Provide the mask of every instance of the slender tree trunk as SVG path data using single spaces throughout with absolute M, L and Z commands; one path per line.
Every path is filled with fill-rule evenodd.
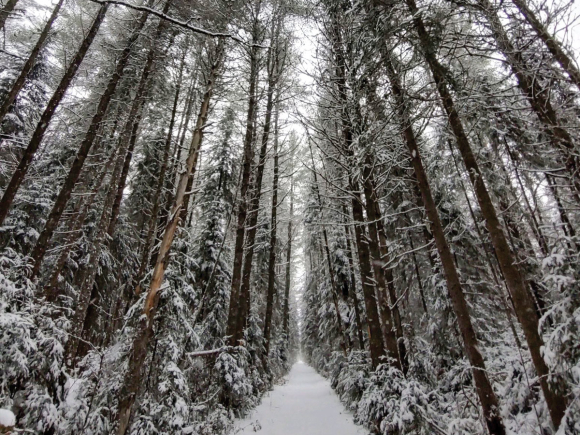
M 406 373 L 408 369 L 408 364 L 400 314 L 397 302 L 396 290 L 394 284 L 394 277 L 391 269 L 385 266 L 389 263 L 389 255 L 387 249 L 387 239 L 382 221 L 382 217 L 371 170 L 372 162 L 368 157 L 363 172 L 364 184 L 363 191 L 365 196 L 367 216 L 369 223 L 369 234 L 371 239 L 370 252 L 374 259 L 373 263 L 378 284 L 379 299 L 383 298 L 385 314 L 388 319 L 389 336 L 386 341 L 388 347 L 393 334 L 397 351 L 394 355 L 397 359 L 397 367 Z
M 508 288 L 511 294 L 518 318 L 522 326 L 547 404 L 554 425 L 558 427 L 564 415 L 567 405 L 566 396 L 555 386 L 551 384 L 549 379 L 550 373 L 549 369 L 543 358 L 541 350 L 544 345 L 543 340 L 539 332 L 539 323 L 530 294 L 516 265 L 514 256 L 510 249 L 492 201 L 484 183 L 484 179 L 476 160 L 446 82 L 443 68 L 437 59 L 433 49 L 433 45 L 414 0 L 405 0 L 412 14 L 415 27 L 418 33 L 423 52 L 432 73 L 452 130 L 472 183 L 501 268 Z
M 418 286 L 422 304 L 425 314 L 429 314 L 427 306 L 426 301 L 423 284 L 422 285 L 422 280 L 415 251 L 413 240 L 413 236 L 411 234 L 408 239 L 409 239 L 410 248 L 411 248 L 414 267 L 415 272 L 417 279 Z
M 258 102 L 257 97 L 257 89 L 260 61 L 258 44 L 260 40 L 260 34 L 257 20 L 254 24 L 252 39 L 253 44 L 250 50 L 249 97 L 244 142 L 242 171 L 239 200 L 237 215 L 237 222 L 230 298 L 228 319 L 227 334 L 230 338 L 230 344 L 235 345 L 238 340 L 237 336 L 240 305 L 240 291 L 244 253 L 244 244 L 246 223 L 249 201 L 249 192 L 252 162 L 254 153 L 253 149 L 255 137 L 255 122 Z
M 7 19 L 10 15 L 18 2 L 18 0 L 8 0 L 5 6 L 4 7 L 0 12 L 0 30 L 4 28 Z
M 74 367 L 77 360 L 77 352 L 79 347 L 79 343 L 83 335 L 86 315 L 90 305 L 97 297 L 97 290 L 94 283 L 102 251 L 107 244 L 106 235 L 106 230 L 110 217 L 111 210 L 115 195 L 114 195 L 122 167 L 123 157 L 126 150 L 122 148 L 119 154 L 110 180 L 109 185 L 103 204 L 100 218 L 98 223 L 91 238 L 89 250 L 87 256 L 87 264 L 79 270 L 78 274 L 75 278 L 76 283 L 78 283 L 78 296 L 74 308 L 74 312 L 69 329 L 68 340 L 65 346 L 65 358 L 66 364 L 70 367 Z
M 529 7 L 526 0 L 511 0 L 531 26 L 538 36 L 545 44 L 554 58 L 560 65 L 564 71 L 568 74 L 572 82 L 580 89 L 580 71 L 571 57 L 566 54 L 559 41 L 553 36 Z
M 325 225 L 322 225 L 323 245 L 323 256 L 325 256 L 328 269 L 328 273 L 330 278 L 332 299 L 335 310 L 337 325 L 341 339 L 341 347 L 346 358 L 347 355 L 348 347 L 348 338 L 344 329 L 342 317 L 340 312 L 338 294 L 338 287 L 336 283 L 335 271 L 333 266 L 332 259 L 329 248 L 328 233 Z M 314 179 L 314 184 L 317 196 L 321 219 L 325 215 L 323 214 L 324 208 L 320 192 L 316 171 L 314 164 L 314 160 L 311 143 L 309 147 L 312 164 L 312 171 Z
M 252 200 L 249 204 L 249 211 L 246 224 L 246 251 L 244 257 L 240 288 L 238 296 L 239 302 L 236 324 L 236 329 L 233 335 L 233 343 L 239 342 L 244 336 L 243 332 L 246 326 L 250 308 L 250 300 L 251 296 L 250 287 L 250 281 L 253 264 L 254 245 L 257 232 L 257 227 L 263 175 L 266 162 L 266 157 L 272 121 L 272 114 L 274 106 L 274 97 L 278 81 L 281 65 L 277 46 L 274 46 L 269 49 L 267 98 L 264 125 L 261 141 L 261 145 L 253 188 Z
M 216 48 L 214 58 L 210 60 L 211 66 L 207 76 L 205 90 L 198 116 L 185 169 L 180 176 L 169 220 L 166 225 L 156 263 L 154 268 L 150 285 L 148 289 L 143 312 L 139 322 L 129 358 L 128 367 L 119 395 L 118 410 L 116 417 L 118 426 L 116 431 L 117 435 L 126 435 L 129 426 L 132 410 L 141 381 L 150 339 L 153 333 L 153 322 L 159 299 L 159 293 L 169 258 L 169 254 L 181 217 L 180 210 L 183 204 L 187 182 L 194 169 L 194 157 L 201 147 L 203 136 L 203 130 L 206 124 L 211 99 L 217 78 L 222 65 L 224 53 L 224 39 L 220 39 Z
M 371 259 L 368 246 L 369 241 L 364 231 L 365 222 L 361 197 L 355 182 L 349 173 L 349 185 L 353 217 L 355 224 L 355 240 L 358 254 L 359 266 L 367 319 L 371 363 L 373 370 L 381 363 L 381 359 L 385 354 L 385 345 L 383 341 L 375 290 L 375 281 L 372 275 Z M 341 111 L 341 139 L 343 151 L 347 157 L 352 157 L 353 153 L 352 147 L 353 143 L 352 127 L 349 122 L 346 76 L 347 71 L 345 57 L 343 50 L 337 11 L 334 5 L 328 8 L 332 21 L 331 31 L 332 35 L 333 55 L 335 63 L 335 77 L 338 103 Z
M 365 180 L 363 189 L 366 201 L 366 207 L 368 223 L 367 225 L 369 237 L 368 244 L 369 252 L 372 258 L 371 262 L 376 283 L 376 292 L 379 305 L 379 312 L 382 321 L 384 341 L 388 352 L 388 356 L 392 359 L 394 367 L 402 371 L 403 367 L 401 357 L 399 353 L 395 326 L 393 321 L 392 314 L 389 304 L 387 292 L 387 284 L 383 267 L 379 245 L 380 244 L 376 225 L 377 217 L 375 212 L 374 201 L 371 197 L 372 193 L 369 190 L 368 178 L 369 174 L 365 172 L 369 169 L 366 164 L 363 170 L 363 177 Z
M 546 172 L 545 174 L 546 179 L 556 203 L 559 213 L 560 219 L 564 227 L 564 231 L 566 235 L 573 238 L 576 237 L 576 231 L 574 227 L 571 223 L 570 219 L 563 205 L 555 182 L 552 175 Z M 580 251 L 580 247 L 576 246 L 577 250 Z
M 358 300 L 356 284 L 355 272 L 353 256 L 353 250 L 351 240 L 351 233 L 348 226 L 345 225 L 345 235 L 347 247 L 347 256 L 349 265 L 350 283 L 350 294 L 352 301 L 355 314 L 355 319 L 357 326 L 357 336 L 360 350 L 364 350 L 365 346 L 363 332 L 363 325 L 361 320 L 359 300 Z M 345 217 L 349 215 L 347 212 L 347 207 L 344 205 L 343 210 Z
M 183 58 L 182 62 L 179 79 L 177 83 L 175 96 L 167 135 L 165 139 L 162 164 L 159 172 L 157 185 L 152 202 L 152 210 L 147 225 L 147 231 L 144 244 L 143 244 L 139 269 L 133 279 L 133 283 L 130 287 L 134 295 L 137 296 L 141 293 L 141 282 L 144 276 L 149 260 L 150 253 L 158 220 L 158 216 L 161 204 L 163 190 L 168 167 L 171 144 L 181 86 L 181 74 L 184 65 Z M 196 168 L 195 161 L 193 167 Z
M 290 200 L 290 208 L 288 221 L 287 238 L 286 259 L 285 282 L 284 302 L 283 309 L 283 331 L 287 340 L 289 336 L 289 302 L 290 296 L 291 274 L 292 246 L 293 228 L 294 194 L 294 179 L 291 175 Z
M 21 90 L 24 86 L 28 75 L 34 66 L 37 58 L 45 43 L 48 37 L 53 24 L 57 17 L 64 1 L 65 0 L 59 0 L 53 10 L 38 39 L 36 44 L 32 50 L 18 77 L 5 98 L 0 109 L 0 124 L 1 124 L 18 95 Z M 4 13 L 0 12 L 0 16 Z
M 82 42 L 55 91 L 48 103 L 25 150 L 20 162 L 4 192 L 4 194 L 0 202 L 0 225 L 2 225 L 6 217 L 18 190 L 24 179 L 40 145 L 51 120 L 65 93 L 68 89 L 93 41 L 105 17 L 109 4 L 107 3 L 101 6 L 88 32 Z
M 139 127 L 143 114 L 145 104 L 149 90 L 149 77 L 156 67 L 156 63 L 161 63 L 166 57 L 168 51 L 172 44 L 170 40 L 165 50 L 161 57 L 157 59 L 159 47 L 159 41 L 167 26 L 167 21 L 161 20 L 159 24 L 146 60 L 134 102 L 138 106 L 133 114 L 133 107 L 128 119 L 126 129 L 123 134 L 130 143 L 125 158 L 119 182 L 115 199 L 112 208 L 111 217 L 107 231 L 109 236 L 113 237 L 120 212 L 121 205 L 132 160 L 133 154 L 137 139 Z M 179 83 L 181 80 L 183 69 L 183 60 L 180 67 Z
M 425 170 L 423 166 L 416 139 L 407 109 L 407 103 L 401 86 L 399 77 L 389 59 L 387 58 L 385 64 L 392 92 L 396 101 L 398 115 L 403 137 L 411 156 L 411 160 L 427 215 L 431 225 L 431 229 L 442 264 L 447 284 L 448 291 L 463 340 L 464 350 L 471 364 L 474 381 L 488 430 L 492 435 L 502 435 L 506 433 L 499 411 L 499 403 L 487 375 L 484 359 L 479 349 L 478 342 L 471 320 L 467 303 L 461 287 L 459 276 L 437 211 Z
M 32 277 L 36 276 L 40 270 L 41 265 L 49 243 L 64 211 L 80 174 L 86 158 L 91 149 L 102 121 L 109 106 L 111 100 L 123 75 L 135 42 L 139 36 L 147 20 L 148 13 L 144 12 L 137 23 L 118 61 L 114 72 L 110 79 L 104 92 L 101 97 L 95 113 L 91 121 L 89 128 L 72 164 L 42 231 L 31 254 L 33 264 Z M 37 149 L 47 124 L 42 124 L 42 117 L 37 129 L 41 133 L 35 133 L 29 145 L 36 143 L 34 150 Z M 106 9 L 101 8 L 100 14 L 104 15 Z M 164 8 L 165 12 L 170 2 L 169 0 Z M 108 2 L 103 7 L 108 6 Z
M 274 164 L 272 189 L 270 241 L 268 267 L 268 277 L 267 300 L 264 325 L 265 356 L 268 357 L 270 348 L 271 328 L 275 289 L 276 265 L 277 222 L 278 192 L 279 166 L 278 141 L 279 134 L 278 127 L 278 109 L 276 109 L 274 125 Z
M 385 351 L 379 317 L 379 313 L 375 293 L 374 280 L 372 276 L 371 261 L 369 250 L 369 242 L 363 230 L 365 224 L 361 199 L 355 189 L 352 179 L 349 186 L 353 196 L 351 200 L 352 204 L 353 217 L 355 221 L 355 239 L 357 247 L 359 266 L 367 319 L 369 342 L 369 346 L 372 366 L 374 370 L 381 362 L 381 358 L 385 355 Z

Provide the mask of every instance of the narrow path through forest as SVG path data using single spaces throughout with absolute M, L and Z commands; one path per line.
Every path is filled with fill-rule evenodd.
M 275 386 L 273 390 L 262 399 L 262 403 L 247 419 L 239 421 L 236 426 L 235 434 L 251 434 L 258 433 L 264 435 L 360 435 L 366 434 L 363 428 L 355 425 L 351 415 L 343 406 L 330 386 L 329 381 L 320 376 L 313 368 L 300 361 L 294 365 L 284 384 Z

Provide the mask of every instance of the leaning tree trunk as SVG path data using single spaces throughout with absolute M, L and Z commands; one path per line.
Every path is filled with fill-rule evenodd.
M 458 273 L 438 213 L 421 157 L 407 108 L 407 104 L 399 77 L 389 59 L 385 61 L 387 73 L 396 105 L 397 114 L 401 125 L 403 138 L 411 155 L 411 160 L 427 215 L 431 225 L 431 229 L 442 264 L 449 294 L 463 340 L 464 349 L 472 367 L 472 373 L 477 393 L 483 410 L 483 414 L 490 434 L 497 435 L 502 435 L 506 433 L 499 411 L 499 403 L 487 374 L 485 363 L 482 355 L 479 349 L 477 337 L 471 321 L 469 310 L 461 285 Z
M 543 340 L 539 332 L 539 323 L 530 294 L 519 271 L 500 223 L 492 200 L 484 183 L 484 179 L 476 160 L 453 99 L 448 89 L 443 67 L 437 59 L 433 48 L 433 44 L 417 8 L 414 0 L 405 0 L 413 16 L 413 21 L 419 37 L 423 52 L 436 84 L 444 108 L 446 112 L 459 149 L 468 172 L 483 216 L 502 271 L 513 301 L 516 312 L 525 335 L 553 423 L 558 427 L 564 415 L 567 405 L 567 397 L 549 382 L 550 371 L 542 355 Z
M 21 185 L 24 179 L 40 145 L 45 133 L 54 114 L 77 72 L 93 41 L 104 19 L 110 3 L 105 3 L 100 8 L 93 22 L 91 27 L 82 42 L 55 91 L 39 120 L 20 162 L 4 192 L 4 194 L 0 202 L 0 225 L 2 225 L 12 204 L 17 192 Z
M 526 72 L 530 70 L 527 66 L 521 51 L 514 46 L 510 40 L 497 14 L 488 0 L 477 0 L 484 15 L 488 21 L 495 40 L 499 49 L 505 57 L 517 80 L 518 86 L 527 98 L 532 109 L 544 127 L 545 132 L 555 149 L 561 150 L 565 156 L 565 165 L 571 177 L 571 181 L 577 194 L 580 194 L 580 161 L 572 138 L 566 129 L 562 127 L 561 121 L 551 103 L 549 95 L 540 85 L 538 79 Z
M 164 52 L 160 58 L 156 60 L 160 38 L 167 27 L 167 22 L 162 20 L 159 24 L 146 60 L 135 99 L 138 106 L 134 114 L 131 112 L 128 119 L 126 127 L 126 131 L 123 132 L 130 142 L 124 162 L 123 167 L 119 181 L 115 198 L 112 208 L 111 217 L 107 231 L 109 236 L 113 237 L 118 220 L 122 201 L 137 139 L 140 124 L 148 91 L 148 81 L 149 77 L 154 70 L 156 63 L 160 63 L 166 58 L 168 50 L 171 47 L 173 38 L 169 41 Z M 179 81 L 180 80 L 183 69 L 183 60 L 180 69 Z
M 31 254 L 33 264 L 32 277 L 36 276 L 40 270 L 41 265 L 49 243 L 63 213 L 77 181 L 86 158 L 97 136 L 98 130 L 124 72 L 134 45 L 141 32 L 148 18 L 148 13 L 144 12 L 140 17 L 128 40 L 105 90 L 100 99 L 96 112 L 91 121 L 89 128 L 73 162 L 63 185 L 57 197 L 43 229 Z M 35 143 L 34 152 L 38 147 L 46 128 L 41 117 L 37 131 L 29 144 Z M 101 8 L 103 17 L 105 11 Z M 54 113 L 55 106 L 50 116 Z M 170 2 L 168 0 L 165 9 Z
M 109 172 L 118 155 L 118 150 L 114 149 L 92 185 L 89 193 L 78 202 L 77 209 L 67 231 L 67 236 L 63 242 L 64 247 L 53 267 L 52 275 L 48 283 L 44 288 L 43 293 L 48 302 L 56 302 L 59 295 L 57 290 L 59 277 L 65 265 L 69 255 L 76 242 L 81 236 L 81 229 L 90 210 L 94 200 L 99 194 L 102 184 L 106 176 Z
M 161 35 L 167 26 L 166 21 L 161 20 L 158 26 L 141 75 L 126 123 L 119 139 L 119 155 L 109 184 L 109 188 L 106 195 L 100 220 L 95 232 L 88 255 L 88 264 L 78 272 L 79 294 L 70 328 L 70 333 L 65 352 L 67 363 L 72 367 L 77 359 L 79 340 L 85 331 L 86 327 L 90 328 L 96 325 L 86 324 L 85 320 L 90 303 L 96 299 L 94 287 L 95 280 L 98 270 L 99 260 L 103 249 L 108 245 L 112 220 L 116 219 L 115 212 L 115 206 L 119 191 L 119 184 L 124 186 L 128 170 L 128 162 L 132 155 L 135 144 L 136 131 L 147 96 L 149 89 L 149 78 L 153 69 L 158 49 L 158 42 Z
M 132 410 L 141 382 L 150 340 L 153 333 L 153 322 L 159 299 L 159 292 L 168 263 L 170 250 L 178 227 L 181 220 L 180 210 L 183 204 L 188 179 L 195 169 L 193 165 L 195 155 L 201 147 L 203 136 L 203 130 L 206 124 L 211 99 L 217 78 L 222 65 L 224 52 L 224 39 L 220 39 L 215 51 L 215 55 L 206 79 L 205 91 L 199 112 L 185 169 L 180 176 L 170 217 L 165 227 L 161 244 L 146 297 L 142 316 L 140 317 L 129 358 L 128 367 L 119 393 L 118 408 L 116 416 L 117 428 L 116 435 L 125 435 L 129 427 Z
M 176 92 L 173 104 L 169 126 L 163 149 L 163 158 L 158 178 L 157 186 L 152 201 L 152 210 L 147 225 L 147 230 L 141 253 L 140 265 L 138 270 L 133 279 L 133 283 L 130 287 L 130 291 L 137 297 L 141 292 L 141 282 L 145 273 L 149 260 L 151 248 L 154 238 L 156 225 L 161 204 L 162 195 L 169 162 L 169 158 L 174 127 L 181 88 L 181 79 L 185 60 L 183 57 L 176 88 Z M 196 166 L 194 161 L 194 167 Z
M 550 33 L 546 27 L 528 6 L 526 0 L 511 0 L 534 30 L 538 36 L 544 43 L 554 58 L 560 65 L 564 71 L 568 74 L 572 82 L 580 89 L 580 71 L 571 57 L 566 54 L 559 41 L 552 35 Z
M 36 60 L 48 37 L 53 24 L 57 17 L 64 1 L 65 0 L 59 0 L 43 29 L 36 44 L 32 50 L 18 77 L 7 94 L 0 108 L 0 125 L 8 113 L 10 108 L 16 99 L 19 93 L 24 86 L 28 75 L 35 64 Z

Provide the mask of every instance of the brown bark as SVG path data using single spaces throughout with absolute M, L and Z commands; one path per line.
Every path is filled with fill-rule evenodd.
M 363 290 L 368 329 L 370 357 L 373 369 L 381 363 L 381 359 L 385 356 L 385 351 L 380 324 L 378 307 L 375 292 L 374 280 L 372 276 L 371 261 L 368 245 L 368 241 L 363 229 L 364 221 L 363 210 L 360 195 L 356 192 L 353 181 L 351 179 L 350 186 L 352 197 L 351 201 L 352 205 L 353 216 L 355 223 L 355 239 L 357 247 L 361 281 Z
M 464 349 L 472 367 L 472 372 L 476 389 L 482 408 L 487 427 L 490 433 L 496 435 L 502 435 L 506 433 L 499 411 L 499 403 L 487 374 L 484 360 L 478 346 L 478 341 L 470 318 L 468 306 L 463 293 L 458 273 L 448 244 L 445 235 L 431 191 L 425 170 L 423 166 L 416 138 L 407 109 L 407 105 L 399 77 L 389 59 L 387 57 L 385 64 L 392 92 L 396 101 L 398 118 L 401 124 L 402 134 L 411 156 L 411 160 L 427 215 L 431 225 L 431 229 L 442 264 L 447 284 L 447 288 L 463 340 Z M 407 0 L 408 4 L 414 0 Z M 416 15 L 416 10 L 411 11 Z
M 127 371 L 119 395 L 119 403 L 116 418 L 118 426 L 116 431 L 117 435 L 125 435 L 129 427 L 132 410 L 141 381 L 149 344 L 153 331 L 153 322 L 159 299 L 159 293 L 169 258 L 169 254 L 181 217 L 180 210 L 183 204 L 188 179 L 194 170 L 194 158 L 201 146 L 203 138 L 203 130 L 206 124 L 210 103 L 218 75 L 222 65 L 224 52 L 224 40 L 220 39 L 217 45 L 206 80 L 205 91 L 199 111 L 185 170 L 180 176 L 170 217 L 165 227 L 157 261 L 154 268 L 150 285 L 148 289 L 143 311 L 144 315 L 140 318 L 129 359 Z
M 126 67 L 134 44 L 147 20 L 148 14 L 143 13 L 130 36 L 104 92 L 101 97 L 95 113 L 91 121 L 89 128 L 72 164 L 42 231 L 32 252 L 31 256 L 33 264 L 32 276 L 37 276 L 49 243 L 64 211 L 80 174 L 86 158 L 96 138 L 101 123 Z M 34 135 L 30 143 L 34 143 L 36 136 L 36 149 L 46 128 L 40 120 L 38 129 L 42 130 L 39 136 Z M 106 9 L 101 8 L 103 17 Z
M 39 120 L 20 162 L 4 192 L 4 194 L 0 202 L 0 225 L 2 225 L 6 217 L 18 190 L 24 179 L 40 145 L 49 124 L 65 93 L 68 89 L 93 41 L 96 36 L 108 10 L 109 4 L 102 4 L 88 32 L 82 42 L 50 100 Z M 43 256 L 47 246 L 44 246 Z
M 37 41 L 19 75 L 6 96 L 0 108 L 0 125 L 21 90 L 25 84 L 27 76 L 35 65 L 36 60 L 48 37 L 53 24 L 57 17 L 64 1 L 65 0 L 59 0 L 54 8 Z M 4 13 L 0 12 L 0 16 Z
M 541 349 L 544 345 L 543 340 L 539 332 L 539 323 L 530 294 L 518 269 L 497 215 L 495 208 L 484 182 L 483 176 L 474 155 L 468 138 L 447 85 L 443 68 L 437 59 L 433 49 L 433 45 L 414 0 L 405 0 L 413 17 L 413 21 L 418 34 L 425 58 L 433 75 L 440 97 L 465 165 L 469 174 L 481 210 L 505 280 L 511 295 L 517 315 L 525 335 L 554 426 L 558 427 L 564 415 L 567 404 L 566 396 L 549 382 L 550 371 L 542 356 Z
M 368 246 L 369 252 L 372 258 L 372 264 L 376 285 L 375 289 L 379 306 L 383 335 L 389 358 L 392 359 L 394 367 L 403 370 L 402 361 L 398 350 L 396 331 L 387 294 L 387 284 L 383 267 L 379 245 L 380 243 L 376 225 L 377 217 L 375 212 L 374 201 L 371 197 L 373 192 L 369 190 L 368 174 L 364 174 L 368 169 L 367 164 L 363 170 L 363 176 L 365 180 L 363 187 L 366 203 L 368 235 L 369 233 Z
M 374 259 L 373 264 L 377 266 L 375 269 L 375 277 L 382 274 L 382 279 L 384 286 L 382 288 L 385 293 L 385 309 L 389 311 L 391 334 L 395 334 L 398 363 L 397 366 L 406 374 L 408 367 L 408 361 L 402 326 L 400 313 L 392 269 L 386 265 L 390 262 L 387 247 L 387 238 L 382 219 L 382 216 L 377 196 L 373 175 L 370 171 L 372 163 L 369 157 L 363 170 L 364 184 L 363 192 L 365 196 L 367 216 L 369 223 L 369 233 L 371 237 L 371 241 L 374 245 L 376 237 L 376 247 L 370 246 L 370 252 Z M 378 291 L 381 292 L 380 280 L 379 285 Z

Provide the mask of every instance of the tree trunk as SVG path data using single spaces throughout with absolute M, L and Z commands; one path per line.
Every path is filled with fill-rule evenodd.
M 341 340 L 341 347 L 345 357 L 347 356 L 348 346 L 348 338 L 344 329 L 342 317 L 340 312 L 338 294 L 338 290 L 336 282 L 335 271 L 333 266 L 332 259 L 329 248 L 328 235 L 326 227 L 323 223 L 322 227 L 324 256 L 326 257 L 331 286 L 331 291 L 337 322 L 337 326 Z M 323 213 L 324 208 L 320 192 L 316 171 L 314 164 L 314 160 L 311 143 L 309 146 L 312 165 L 312 171 L 314 179 L 314 184 L 317 196 L 321 219 L 323 219 L 324 214 Z
M 169 160 L 172 139 L 181 87 L 181 80 L 184 63 L 184 58 L 182 60 L 179 77 L 176 87 L 176 91 L 167 136 L 166 135 L 163 151 L 163 158 L 162 163 L 158 177 L 157 187 L 152 200 L 152 210 L 147 225 L 147 231 L 144 244 L 143 244 L 139 269 L 133 279 L 133 283 L 130 287 L 130 291 L 137 297 L 141 292 L 141 282 L 146 271 L 149 260 L 150 253 L 155 233 L 162 196 Z M 127 295 L 127 302 L 131 299 L 131 295 Z M 194 168 L 196 166 L 194 161 Z
M 367 319 L 370 352 L 372 368 L 375 369 L 381 362 L 381 358 L 386 355 L 383 341 L 375 290 L 375 281 L 372 275 L 371 260 L 368 246 L 369 242 L 364 231 L 365 222 L 361 198 L 355 182 L 349 173 L 349 185 L 353 216 L 355 223 L 355 238 L 359 262 L 359 266 Z M 352 157 L 353 134 L 349 121 L 346 76 L 347 71 L 345 58 L 337 15 L 337 11 L 333 7 L 329 11 L 332 21 L 332 35 L 333 55 L 335 63 L 335 71 L 338 103 L 341 111 L 341 139 L 343 150 L 347 157 Z
M 345 235 L 347 247 L 347 256 L 349 265 L 350 283 L 350 294 L 352 301 L 355 314 L 355 319 L 357 326 L 357 336 L 359 344 L 359 349 L 364 350 L 365 346 L 363 332 L 363 325 L 361 320 L 359 300 L 358 300 L 356 284 L 355 272 L 351 239 L 351 233 L 348 226 L 345 225 Z M 347 214 L 347 207 L 343 206 L 343 211 L 345 218 L 350 214 Z
M 279 130 L 278 132 L 278 109 L 276 109 L 274 125 L 274 163 L 272 191 L 270 241 L 269 251 L 267 301 L 264 325 L 265 357 L 269 357 L 272 318 L 275 289 L 276 265 L 277 222 L 278 190 L 279 166 L 278 143 Z
M 356 191 L 352 179 L 349 186 L 353 196 L 351 200 L 352 204 L 353 217 L 355 221 L 355 239 L 357 248 L 361 280 L 367 318 L 369 341 L 369 345 L 372 367 L 374 370 L 381 362 L 381 358 L 386 355 L 383 341 L 375 292 L 374 280 L 372 276 L 371 261 L 369 250 L 368 248 L 369 244 L 363 229 L 364 221 L 363 210 L 360 197 Z
M 32 50 L 18 77 L 5 98 L 0 109 L 0 125 L 25 84 L 27 76 L 34 66 L 37 58 L 45 43 L 48 37 L 53 24 L 57 17 L 64 1 L 65 0 L 59 0 L 53 10 L 38 39 L 36 44 Z M 0 16 L 4 13 L 0 12 Z
M 159 39 L 167 27 L 167 21 L 161 20 L 159 24 L 146 60 L 145 64 L 135 98 L 134 105 L 138 106 L 134 112 L 132 106 L 124 132 L 122 133 L 121 140 L 128 140 L 130 144 L 127 150 L 114 202 L 112 208 L 111 217 L 107 231 L 110 238 L 113 237 L 119 215 L 124 192 L 129 171 L 138 134 L 139 127 L 148 93 L 149 77 L 156 67 L 156 62 L 160 63 L 166 56 L 172 41 L 169 42 L 165 50 L 158 60 L 155 59 L 158 54 L 159 46 Z M 181 75 L 183 68 L 183 62 L 181 63 L 179 80 L 181 80 Z
M 261 39 L 257 20 L 254 24 L 252 39 L 253 44 L 250 50 L 249 96 L 246 123 L 246 130 L 244 140 L 242 171 L 239 200 L 237 215 L 237 222 L 230 298 L 228 319 L 227 334 L 230 338 L 230 344 L 235 345 L 238 339 L 237 335 L 240 305 L 240 290 L 243 264 L 245 231 L 249 200 L 249 192 L 252 162 L 254 153 L 253 148 L 255 137 L 255 121 L 257 110 L 257 90 L 260 60 L 258 44 Z
M 558 427 L 564 415 L 567 404 L 566 396 L 551 385 L 549 380 L 550 372 L 548 367 L 543 358 L 541 350 L 544 344 L 539 331 L 539 323 L 530 294 L 524 283 L 523 279 L 516 266 L 514 256 L 510 249 L 493 204 L 483 180 L 483 176 L 477 163 L 450 92 L 447 87 L 443 68 L 437 59 L 433 49 L 431 38 L 427 32 L 414 0 L 405 0 L 412 14 L 415 27 L 418 33 L 425 57 L 432 73 L 452 130 L 472 183 L 501 268 L 508 288 L 511 294 L 518 318 L 522 326 L 547 404 L 554 426 Z
M 31 254 L 33 265 L 32 276 L 37 276 L 51 238 L 56 229 L 77 181 L 86 158 L 94 142 L 101 123 L 108 108 L 110 102 L 123 75 L 135 42 L 139 36 L 147 20 L 148 12 L 143 12 L 135 28 L 130 36 L 104 92 L 101 97 L 95 113 L 91 121 L 89 128 L 73 162 L 66 178 L 57 197 L 43 229 Z M 35 135 L 29 144 L 36 143 L 35 150 L 38 146 L 46 128 L 41 119 L 36 131 L 42 130 L 39 136 Z M 101 8 L 101 13 L 104 17 L 105 9 Z M 169 0 L 164 10 L 168 8 Z M 103 7 L 108 6 L 108 2 Z
M 246 243 L 246 251 L 244 258 L 241 280 L 238 297 L 239 303 L 236 322 L 236 328 L 232 338 L 234 343 L 238 342 L 244 338 L 243 332 L 246 326 L 250 308 L 250 281 L 253 264 L 254 245 L 256 236 L 263 175 L 266 161 L 266 156 L 271 127 L 272 113 L 274 106 L 274 96 L 278 81 L 281 65 L 277 45 L 270 48 L 268 55 L 268 81 L 267 98 L 264 125 L 261 141 L 261 145 L 253 188 L 252 198 L 249 204 L 249 212 L 245 226 L 247 230 Z
M 488 377 L 483 357 L 478 346 L 478 341 L 470 318 L 468 306 L 463 293 L 458 273 L 444 232 L 421 158 L 415 135 L 407 109 L 407 103 L 401 86 L 399 77 L 388 57 L 385 62 L 388 76 L 395 102 L 403 137 L 411 156 L 411 160 L 427 215 L 431 225 L 431 229 L 442 264 L 447 284 L 448 291 L 463 340 L 465 352 L 471 364 L 474 381 L 488 430 L 492 435 L 502 435 L 506 433 L 499 411 L 499 404 L 490 381 Z
M 14 173 L 8 185 L 0 202 L 0 225 L 2 225 L 6 217 L 18 190 L 24 179 L 40 145 L 48 126 L 65 93 L 68 89 L 93 41 L 104 19 L 110 3 L 106 3 L 101 6 L 87 34 L 83 40 L 73 59 L 69 65 L 66 71 L 38 122 L 36 128 L 15 172 Z
M 571 177 L 572 184 L 577 194 L 580 193 L 580 160 L 575 150 L 574 141 L 566 129 L 561 126 L 561 121 L 551 103 L 549 95 L 541 86 L 537 78 L 528 74 L 529 69 L 526 64 L 521 51 L 512 44 L 495 10 L 488 0 L 478 0 L 484 15 L 488 21 L 495 40 L 499 49 L 505 57 L 512 71 L 516 77 L 519 88 L 527 98 L 532 109 L 544 127 L 545 132 L 555 149 L 561 150 L 566 157 L 565 165 Z
M 386 332 L 385 341 L 391 357 L 395 359 L 397 368 L 406 373 L 408 365 L 399 311 L 396 305 L 397 299 L 392 270 L 386 266 L 389 261 L 386 245 L 386 237 L 382 223 L 382 218 L 370 167 L 372 167 L 371 160 L 367 157 L 363 171 L 363 190 L 365 198 L 370 240 L 369 251 L 374 260 L 373 264 L 379 300 L 383 312 L 382 316 Z
M 116 417 L 118 426 L 116 431 L 117 435 L 125 435 L 129 427 L 132 409 L 141 383 L 149 342 L 153 332 L 153 322 L 159 299 L 159 293 L 169 258 L 169 253 L 181 218 L 180 210 L 183 204 L 188 179 L 194 170 L 194 157 L 201 147 L 203 136 L 203 130 L 206 124 L 210 102 L 218 75 L 222 65 L 224 52 L 224 39 L 220 39 L 215 51 L 215 58 L 211 59 L 211 67 L 206 80 L 205 91 L 197 119 L 196 125 L 185 169 L 180 176 L 169 220 L 165 228 L 161 245 L 146 298 L 142 316 L 139 321 L 122 387 L 119 393 L 118 411 Z
M 550 34 L 548 30 L 541 22 L 531 9 L 527 5 L 526 0 L 511 0 L 531 26 L 539 37 L 545 44 L 554 58 L 560 65 L 564 71 L 568 74 L 571 80 L 580 91 L 580 71 L 571 57 L 567 55 L 558 40 Z
M 373 269 L 376 285 L 375 289 L 379 306 L 379 312 L 382 321 L 384 341 L 387 349 L 389 358 L 393 361 L 392 365 L 402 371 L 403 367 L 401 358 L 399 354 L 396 332 L 388 299 L 387 290 L 387 284 L 383 267 L 379 245 L 380 244 L 376 224 L 377 219 L 374 204 L 374 200 L 371 198 L 372 192 L 369 191 L 368 175 L 368 167 L 366 164 L 363 170 L 363 177 L 365 180 L 363 189 L 366 201 L 367 218 L 368 222 L 367 226 L 369 235 L 368 246 L 369 252 L 372 258 L 371 262 Z
M 294 194 L 294 179 L 292 174 L 291 178 L 290 197 L 290 209 L 288 222 L 287 237 L 286 259 L 285 282 L 284 302 L 283 309 L 283 331 L 287 341 L 289 337 L 289 303 L 291 279 L 291 266 L 292 246 L 293 228 Z

